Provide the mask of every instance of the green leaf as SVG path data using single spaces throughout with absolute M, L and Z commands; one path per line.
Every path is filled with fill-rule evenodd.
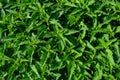
M 73 75 L 76 65 L 74 61 L 70 62 L 68 62 L 68 80 L 72 80 L 72 78 L 74 74 Z
M 41 58 L 40 56 L 41 60 L 40 63 L 43 67 L 45 65 L 47 60 L 48 60 L 49 54 L 50 56 L 49 52 L 47 53 L 42 51 L 42 50 L 40 51 L 41 53 Z
M 97 63 L 96 66 L 95 66 L 97 70 L 96 69 L 95 77 L 93 77 L 93 80 L 98 80 L 102 79 L 103 72 L 99 63 Z
M 89 0 L 88 5 L 89 7 L 89 5 L 93 5 L 95 2 L 95 0 Z
M 82 56 L 82 53 L 75 50 L 72 50 L 72 54 L 76 55 L 74 57 L 74 59 L 76 59 Z
M 88 48 L 89 48 L 94 51 L 95 49 L 87 40 L 87 44 L 86 42 Z
M 30 68 L 31 66 L 32 71 L 36 74 L 39 79 L 40 77 L 40 76 L 35 66 L 36 65 L 31 65 Z
M 78 7 L 76 5 L 68 1 L 66 1 L 65 4 L 65 6 L 74 7 Z
M 33 24 L 34 26 L 34 22 L 33 22 L 26 28 L 26 32 L 28 33 L 34 28 Z
M 109 61 L 110 66 L 110 70 L 112 70 L 115 65 L 114 58 L 113 57 L 113 53 L 110 49 L 106 49 L 107 55 L 107 57 Z
M 65 34 L 66 35 L 70 35 L 80 32 L 77 30 L 67 30 Z
M 18 60 L 18 59 L 13 63 L 15 64 L 11 64 L 13 65 L 9 68 L 8 75 L 8 76 L 7 80 L 12 80 L 12 75 L 13 75 L 15 70 L 17 70 L 19 65 Z
M 61 50 L 63 51 L 65 47 L 65 45 L 63 41 L 61 40 L 60 39 Z
M 120 26 L 118 26 L 116 30 L 116 33 L 120 32 Z

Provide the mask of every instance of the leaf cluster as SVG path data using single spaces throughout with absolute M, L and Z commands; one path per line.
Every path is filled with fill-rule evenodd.
M 0 0 L 0 80 L 119 80 L 120 78 L 120 20 L 120 0 Z

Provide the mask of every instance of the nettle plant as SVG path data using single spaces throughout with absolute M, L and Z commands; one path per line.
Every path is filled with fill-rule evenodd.
M 0 80 L 119 80 L 120 78 L 120 0 L 0 0 Z

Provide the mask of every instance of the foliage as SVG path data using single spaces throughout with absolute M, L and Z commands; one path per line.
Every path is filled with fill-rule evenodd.
M 120 23 L 120 4 L 119 0 L 0 0 L 0 80 L 120 80 Z

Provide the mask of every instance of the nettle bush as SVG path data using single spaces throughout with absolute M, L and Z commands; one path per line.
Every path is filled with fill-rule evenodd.
M 0 80 L 120 80 L 120 0 L 0 0 Z

